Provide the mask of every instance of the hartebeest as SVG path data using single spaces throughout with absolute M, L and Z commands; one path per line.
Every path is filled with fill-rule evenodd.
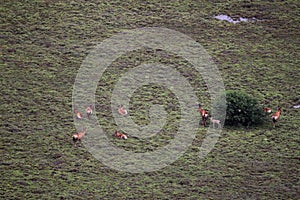
M 221 128 L 221 121 L 219 120 L 213 119 L 213 117 L 210 117 L 210 121 L 212 122 L 213 126 L 213 128 L 215 128 L 215 124 L 219 127 L 217 128 Z
M 118 113 L 123 116 L 127 115 L 128 113 L 126 109 L 125 109 L 123 105 L 119 105 L 118 109 Z
M 93 109 L 92 110 L 92 105 L 88 106 L 86 108 L 86 113 L 88 118 L 90 118 L 90 115 L 92 115 Z
M 277 122 L 278 122 L 279 119 L 281 114 L 281 107 L 279 107 L 277 111 L 278 112 L 275 112 L 272 116 L 273 127 L 275 127 Z
M 116 131 L 115 130 L 114 136 L 118 138 L 127 140 L 128 137 L 123 133 Z
M 202 109 L 201 103 L 200 105 L 199 103 L 198 111 L 200 112 L 202 119 L 201 124 L 204 126 L 206 126 L 206 122 L 208 118 L 208 112 L 206 110 Z
M 81 140 L 84 136 L 86 134 L 86 130 L 84 128 L 82 132 L 75 133 L 73 136 L 73 141 L 75 146 L 77 142 L 81 142 Z
M 76 109 L 75 108 L 74 112 L 76 115 L 77 120 L 78 119 L 82 119 L 83 117 L 82 113 L 80 112 Z
M 264 110 L 264 112 L 269 113 L 273 112 L 272 111 L 272 109 L 268 107 L 265 107 Z

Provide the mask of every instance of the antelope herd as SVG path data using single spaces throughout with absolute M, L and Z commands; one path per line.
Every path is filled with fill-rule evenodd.
M 207 124 L 207 120 L 210 119 L 210 123 L 212 124 L 212 128 L 222 128 L 221 121 L 217 119 L 214 119 L 211 115 L 209 118 L 209 114 L 207 110 L 203 109 L 201 104 L 198 104 L 198 111 L 200 114 L 201 118 L 199 124 L 203 125 L 205 127 Z M 278 122 L 281 114 L 281 107 L 279 107 L 277 111 L 271 116 L 272 122 L 274 129 Z M 81 140 L 84 136 L 86 132 L 85 128 L 82 132 L 75 133 L 73 136 L 73 141 L 75 146 L 77 142 L 81 142 Z M 119 105 L 117 110 L 118 114 L 122 116 L 127 116 L 128 112 L 123 105 Z M 118 138 L 127 140 L 128 138 L 126 134 L 119 131 L 115 131 L 113 135 L 113 136 Z M 90 117 L 93 113 L 93 109 L 92 105 L 90 105 L 85 108 L 87 118 L 90 119 Z M 74 109 L 74 112 L 78 120 L 82 120 L 84 118 L 82 113 L 81 113 L 76 109 Z M 265 113 L 272 113 L 272 109 L 268 107 L 265 107 L 264 110 Z
M 77 142 L 81 142 L 81 140 L 84 136 L 86 132 L 85 128 L 82 132 L 75 133 L 73 136 L 73 142 L 76 147 Z M 128 113 L 124 106 L 123 105 L 119 105 L 118 110 L 119 115 L 124 116 L 126 116 Z M 93 109 L 92 105 L 90 105 L 85 108 L 87 118 L 90 119 L 90 118 L 93 113 Z M 114 131 L 116 132 L 112 135 L 114 136 L 121 139 L 125 139 L 126 140 L 128 138 L 127 135 L 118 131 Z M 74 112 L 76 116 L 76 119 L 81 120 L 84 118 L 83 114 L 76 109 L 74 109 Z
M 200 113 L 201 117 L 201 121 L 198 123 L 204 126 L 206 126 L 206 122 L 208 118 L 209 115 L 207 111 L 202 108 L 201 104 L 199 104 L 198 107 L 198 112 Z M 278 109 L 271 117 L 274 129 L 278 122 L 281 114 L 281 107 L 278 107 Z M 210 117 L 210 122 L 212 123 L 212 127 L 215 128 L 221 128 L 221 121 L 213 118 L 214 117 Z M 265 113 L 272 113 L 272 109 L 268 107 L 265 107 L 264 110 Z M 217 125 L 217 127 L 214 126 Z

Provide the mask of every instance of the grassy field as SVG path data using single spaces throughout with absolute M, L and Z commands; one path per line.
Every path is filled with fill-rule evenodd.
M 161 2 L 156 0 L 145 1 L 55 0 L 28 0 L 24 1 L 5 0 L 1 3 L 1 51 L 0 72 L 1 88 L 0 115 L 1 120 L 0 161 L 1 176 L 0 189 L 0 199 L 256 199 L 300 199 L 300 127 L 300 111 L 292 106 L 300 104 L 300 46 L 299 32 L 300 16 L 299 1 L 214 1 L 178 0 Z M 192 145 L 180 159 L 159 171 L 135 174 L 113 170 L 94 158 L 83 145 L 74 148 L 71 135 L 76 131 L 73 120 L 72 101 L 72 92 L 75 79 L 82 62 L 96 44 L 123 30 L 143 27 L 164 27 L 184 33 L 205 47 L 220 70 L 226 89 L 243 90 L 259 99 L 261 103 L 274 109 L 282 105 L 283 113 L 277 128 L 272 128 L 271 122 L 263 126 L 246 129 L 241 127 L 225 128 L 221 137 L 213 150 L 203 159 L 197 158 L 198 148 L 202 142 L 207 128 L 199 127 Z M 195 89 L 200 101 L 206 106 L 210 104 L 205 82 L 197 76 L 185 61 L 166 52 L 146 49 L 142 49 L 127 54 L 115 61 L 100 78 L 96 94 L 96 113 L 100 123 L 111 138 L 111 142 L 124 149 L 135 152 L 151 151 L 168 143 L 177 127 L 179 106 L 168 108 L 169 115 L 167 124 L 160 134 L 147 141 L 130 138 L 126 141 L 118 140 L 110 136 L 116 128 L 110 108 L 111 92 L 119 77 L 129 69 L 146 62 L 157 61 L 162 63 L 175 65 L 190 82 Z M 146 125 L 149 121 L 148 111 L 149 103 L 159 103 L 165 105 L 176 105 L 176 99 L 172 93 L 163 87 L 146 87 L 136 92 L 133 98 L 131 112 L 137 124 Z M 214 19 L 217 14 L 226 14 L 234 18 L 243 17 L 260 19 L 253 22 L 231 23 Z

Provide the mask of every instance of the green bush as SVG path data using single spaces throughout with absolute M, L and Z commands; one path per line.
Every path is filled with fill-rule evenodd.
M 266 115 L 264 111 L 262 106 L 260 106 L 257 99 L 243 92 L 239 91 L 233 91 L 229 90 L 231 91 L 226 91 L 226 102 L 227 106 L 226 115 L 225 125 L 232 126 L 237 126 L 241 125 L 243 126 L 258 125 L 262 124 L 265 120 L 266 119 Z

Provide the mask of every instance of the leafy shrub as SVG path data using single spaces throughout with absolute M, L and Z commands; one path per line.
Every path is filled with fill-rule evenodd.
M 229 90 L 231 91 L 226 91 L 226 102 L 227 106 L 226 115 L 225 125 L 234 126 L 241 125 L 243 126 L 258 125 L 262 124 L 265 120 L 266 119 L 266 115 L 264 111 L 262 106 L 260 106 L 257 99 L 243 92 L 239 91 L 235 91 Z

